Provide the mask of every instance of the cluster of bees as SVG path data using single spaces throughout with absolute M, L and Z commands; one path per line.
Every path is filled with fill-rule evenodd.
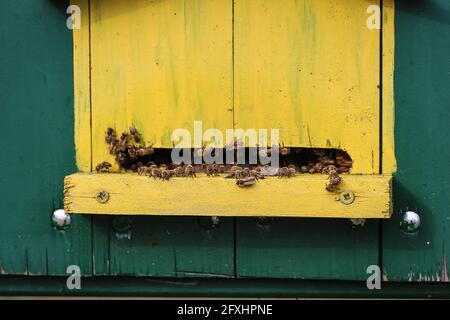
M 122 169 L 135 171 L 139 175 L 167 181 L 174 177 L 197 178 L 196 173 L 203 172 L 209 177 L 219 176 L 225 173 L 225 178 L 235 179 L 238 187 L 247 187 L 253 185 L 257 181 L 268 176 L 276 176 L 281 179 L 294 177 L 297 173 L 310 174 L 319 173 L 328 175 L 328 181 L 325 188 L 332 193 L 342 180 L 339 174 L 348 173 L 352 165 L 352 161 L 345 151 L 332 149 L 291 148 L 283 146 L 278 147 L 280 158 L 281 167 L 277 169 L 266 165 L 249 166 L 209 164 L 194 165 L 190 164 L 178 165 L 170 164 L 170 149 L 156 149 L 151 146 L 145 146 L 141 134 L 132 126 L 128 132 L 123 132 L 118 139 L 113 128 L 107 128 L 105 139 L 110 154 L 115 156 L 115 160 Z M 109 162 L 104 161 L 96 166 L 96 172 L 101 173 L 108 173 L 111 167 Z M 259 158 L 270 157 L 273 149 L 269 147 L 260 150 L 258 154 Z M 206 153 L 213 152 L 207 148 L 196 149 L 197 156 L 203 157 Z M 237 148 L 236 141 L 232 147 Z

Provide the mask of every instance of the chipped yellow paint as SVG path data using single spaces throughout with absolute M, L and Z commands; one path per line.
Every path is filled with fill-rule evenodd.
M 246 128 L 259 127 L 280 128 L 280 139 L 285 145 L 307 147 L 328 147 L 341 148 L 349 152 L 354 161 L 352 173 L 379 173 L 379 123 L 380 34 L 378 30 L 368 30 L 367 25 L 367 7 L 375 2 L 364 0 L 235 0 L 235 126 Z
M 74 108 L 75 110 L 74 137 L 76 149 L 76 162 L 79 170 L 87 172 L 91 171 L 91 129 L 90 118 L 91 114 L 90 101 L 90 86 L 89 63 L 90 59 L 89 54 L 89 9 L 88 0 L 71 0 L 71 5 L 77 5 L 81 10 L 81 29 L 73 29 L 73 50 L 74 72 Z
M 187 178 L 173 178 L 169 181 L 156 180 L 135 174 L 90 174 L 78 173 L 65 178 L 65 210 L 69 213 L 104 214 L 169 215 L 232 216 L 336 217 L 347 218 L 388 218 L 391 214 L 391 175 L 345 175 L 340 190 L 351 190 L 355 196 L 354 202 L 348 206 L 340 202 L 338 193 L 331 193 L 325 190 L 327 175 L 299 175 L 290 179 L 266 178 L 247 188 L 238 188 L 234 180 L 221 177 L 210 178 L 202 175 L 195 179 Z M 101 203 L 96 200 L 97 193 L 102 190 L 110 193 L 107 203 Z
M 188 129 L 193 136 L 193 120 L 202 120 L 204 129 L 215 128 L 224 131 L 232 125 L 232 2 L 221 0 L 169 0 L 151 1 L 145 0 L 125 1 L 91 0 L 92 89 L 93 160 L 94 164 L 107 160 L 114 162 L 108 154 L 104 139 L 105 129 L 110 126 L 122 131 L 133 125 L 141 131 L 147 143 L 159 147 L 172 148 L 171 134 L 174 129 L 181 128 Z
M 395 34 L 394 21 L 395 17 L 394 0 L 383 0 L 383 68 L 383 142 L 382 159 L 383 163 L 382 168 L 382 173 L 394 173 L 396 170 L 396 162 L 394 148 L 394 122 L 395 118 L 394 109 L 394 61 L 395 39 Z

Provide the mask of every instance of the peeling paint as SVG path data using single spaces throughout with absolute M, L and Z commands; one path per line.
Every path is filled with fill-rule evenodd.
M 443 257 L 442 268 L 442 272 L 441 277 L 443 282 L 449 282 L 447 270 L 446 261 L 446 255 L 444 252 Z
M 7 274 L 3 268 L 0 260 L 0 275 L 7 275 Z

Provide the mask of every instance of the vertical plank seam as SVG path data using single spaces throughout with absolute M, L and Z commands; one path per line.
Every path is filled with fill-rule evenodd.
M 93 167 L 93 136 L 92 138 L 93 133 L 92 126 L 93 122 L 92 107 L 92 51 L 91 30 L 91 0 L 88 0 L 88 33 L 89 45 L 88 43 L 89 49 L 89 90 L 90 112 L 90 159 L 91 157 L 90 166 L 91 166 L 90 170 L 92 173 Z
M 90 162 L 91 166 L 90 170 L 92 173 L 93 167 L 93 145 L 92 114 L 92 56 L 91 25 L 91 0 L 88 0 L 88 36 L 89 42 L 88 40 L 89 52 L 89 89 L 90 111 L 90 156 L 91 160 Z M 95 252 L 94 229 L 94 217 L 91 217 L 91 271 L 91 275 L 95 275 L 96 272 L 95 267 Z
M 380 6 L 380 62 L 379 60 L 380 65 L 379 102 L 379 159 L 379 174 L 383 174 L 383 0 L 379 0 Z M 384 271 L 383 264 L 383 220 L 378 221 L 378 262 L 381 273 L 381 278 L 383 278 Z
M 383 0 L 379 0 L 380 10 L 380 30 L 379 37 L 380 49 L 379 57 L 380 55 L 379 62 L 380 66 L 379 81 L 379 174 L 383 173 L 382 165 L 383 167 Z
M 232 129 L 235 130 L 235 0 L 231 0 L 232 4 Z M 238 223 L 236 216 L 233 219 L 233 268 L 234 277 L 236 278 L 238 277 L 237 266 L 237 221 Z
M 231 0 L 232 6 L 232 58 L 232 93 L 231 91 L 232 97 L 232 123 L 233 131 L 235 128 L 235 20 L 234 22 L 235 16 L 235 4 L 234 0 Z

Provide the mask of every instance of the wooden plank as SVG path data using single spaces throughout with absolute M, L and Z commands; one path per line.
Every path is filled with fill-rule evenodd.
M 396 49 L 395 84 L 396 120 L 395 127 L 396 139 L 395 143 L 398 168 L 394 182 L 394 213 L 392 219 L 383 222 L 383 265 L 384 279 L 391 281 L 449 282 L 450 232 L 450 184 L 448 166 L 450 162 L 450 149 L 448 145 L 450 110 L 449 70 L 450 38 L 450 2 L 443 0 L 435 0 L 421 3 L 396 1 Z M 414 235 L 403 234 L 399 227 L 402 214 L 408 209 L 420 213 L 422 226 L 418 234 Z M 413 33 L 410 26 L 415 26 Z
M 217 177 L 212 179 L 202 175 L 194 180 L 185 178 L 173 178 L 169 181 L 162 181 L 135 174 L 86 174 L 80 173 L 65 177 L 65 210 L 70 213 L 156 215 L 243 216 L 343 217 L 352 218 L 388 218 L 391 213 L 391 177 L 379 175 L 352 175 L 344 176 L 339 190 L 351 190 L 355 196 L 355 201 L 348 206 L 339 201 L 339 193 L 332 193 L 325 190 L 327 175 L 303 175 L 288 179 L 280 179 L 273 177 L 262 180 L 249 188 L 238 188 L 234 180 Z M 104 189 L 109 195 L 107 203 L 101 203 L 96 200 L 96 194 Z
M 2 50 L 0 50 L 0 62 L 2 69 L 0 76 L 1 97 L 2 103 L 1 109 L 0 126 L 4 131 L 0 166 L 4 169 L 0 177 L 0 266 L 0 275 L 66 275 L 66 268 L 70 265 L 78 265 L 83 275 L 91 275 L 91 226 L 89 217 L 73 216 L 70 230 L 58 231 L 52 227 L 51 216 L 54 210 L 63 207 L 63 182 L 64 176 L 76 171 L 73 143 L 74 139 L 72 34 L 66 27 L 67 3 L 60 1 L 22 1 L 4 0 L 0 12 L 0 18 L 2 22 Z
M 174 129 L 181 128 L 187 129 L 193 134 L 194 120 L 202 120 L 204 129 L 216 128 L 224 132 L 226 128 L 232 128 L 232 2 L 227 0 L 203 0 L 185 1 L 181 0 L 161 1 L 121 1 L 91 0 L 92 85 L 92 115 L 93 163 L 109 160 L 113 163 L 104 141 L 104 134 L 107 127 L 114 127 L 120 132 L 133 125 L 141 131 L 146 142 L 157 147 L 172 148 L 171 134 Z
M 179 217 L 175 218 L 163 217 L 133 216 L 131 220 L 131 230 L 124 235 L 112 230 L 110 234 L 109 242 L 110 275 L 123 275 L 169 277 L 234 277 L 234 241 L 233 222 L 231 218 L 221 218 L 218 226 L 214 228 L 207 224 L 209 217 L 200 218 L 196 217 Z
M 349 152 L 354 161 L 353 173 L 379 173 L 379 121 L 380 31 L 367 29 L 367 9 L 371 2 L 356 0 L 289 0 L 283 1 L 261 0 L 235 0 L 234 21 L 235 43 L 234 49 L 235 73 L 235 128 L 280 128 L 280 141 L 286 145 L 304 147 L 341 148 Z
M 91 122 L 90 79 L 90 61 L 89 14 L 89 0 L 71 0 L 71 4 L 79 7 L 81 11 L 81 24 L 80 29 L 73 29 L 73 46 L 74 100 L 74 111 L 75 116 L 74 123 L 74 128 L 75 132 L 74 136 L 76 152 L 76 160 L 77 166 L 80 171 L 87 172 L 91 172 L 91 157 L 92 153 L 91 146 Z
M 382 173 L 391 174 L 395 172 L 397 168 L 395 154 L 394 131 L 395 117 L 394 104 L 394 62 L 395 40 L 395 5 L 393 0 L 382 0 L 383 9 L 382 40 L 383 41 L 382 74 L 382 81 L 383 85 L 382 98 L 383 119 L 382 128 Z
M 366 280 L 368 276 L 366 272 L 368 265 L 378 265 L 378 220 L 367 220 L 362 228 L 352 229 L 348 221 L 340 219 L 302 219 L 280 218 L 261 222 L 254 218 L 239 219 L 236 228 L 236 268 L 238 277 L 271 278 L 283 278 L 341 280 Z

